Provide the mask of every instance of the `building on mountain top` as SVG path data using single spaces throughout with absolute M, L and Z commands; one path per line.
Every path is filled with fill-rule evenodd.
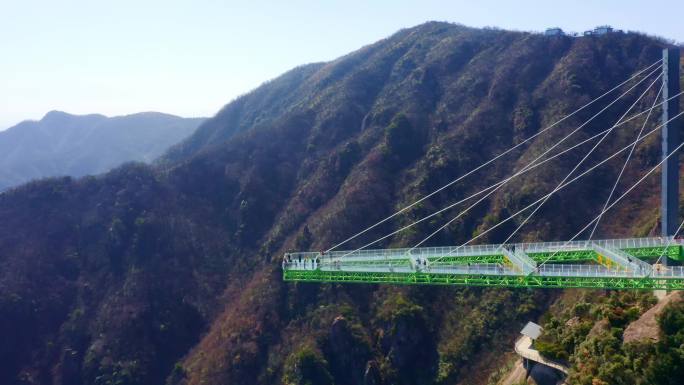
M 594 29 L 593 34 L 596 35 L 601 35 L 610 33 L 614 31 L 612 27 L 608 25 L 604 25 L 602 26 L 598 26 Z
M 582 34 L 585 36 L 599 35 L 603 35 L 613 33 L 621 33 L 624 31 L 617 29 L 619 30 L 617 30 L 612 27 L 608 25 L 601 25 L 603 26 L 598 26 L 591 30 L 586 31 Z
M 554 28 L 547 28 L 544 34 L 546 35 L 544 36 L 560 36 L 565 35 L 562 29 L 557 27 L 552 27 Z

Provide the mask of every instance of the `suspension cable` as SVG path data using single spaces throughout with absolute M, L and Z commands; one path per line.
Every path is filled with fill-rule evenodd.
M 369 246 L 388 238 L 439 214 L 467 201 L 506 182 L 506 179 L 503 179 L 458 201 L 454 202 L 443 208 L 411 223 L 395 231 L 373 241 L 357 249 L 347 252 L 339 258 L 345 257 Z M 581 146 L 595 139 L 611 129 L 608 128 L 580 142 L 533 165 L 528 168 L 519 171 L 520 176 L 521 175 L 528 172 L 571 151 L 576 148 Z
M 576 128 L 563 138 L 530 162 L 521 171 L 523 171 L 532 165 L 581 129 L 606 110 L 619 100 L 630 92 L 645 80 L 661 68 L 657 68 L 626 91 L 608 105 L 602 109 L 588 120 Z M 469 207 L 462 211 L 453 218 L 423 239 L 408 250 L 407 253 L 409 253 L 413 250 L 418 247 L 448 226 L 456 220 L 460 218 L 478 204 L 493 194 L 511 180 L 522 173 L 519 171 L 506 179 L 498 186 Z M 604 136 L 601 140 L 611 132 L 617 125 L 613 125 Z M 600 143 L 599 141 L 590 152 L 597 147 Z M 566 177 L 561 183 L 568 179 Z M 619 119 L 616 124 L 621 122 Z M 631 110 L 632 106 L 627 112 Z
M 513 178 L 523 174 L 549 161 L 598 137 L 615 127 L 621 126 L 647 112 L 647 110 L 635 115 L 619 123 L 613 127 L 609 128 L 562 151 L 538 163 L 535 162 L 563 142 L 569 136 L 578 130 L 581 126 L 569 134 L 564 138 L 524 167 L 513 176 L 506 178 L 445 207 L 386 235 L 372 241 L 356 249 L 346 252 L 340 259 L 399 233 L 460 204 L 465 202 L 493 188 L 499 187 Z M 473 207 L 470 207 L 465 210 L 466 212 Z M 645 77 L 642 81 L 646 79 Z M 476 204 L 480 202 L 479 200 Z
M 614 125 L 594 146 L 593 148 L 588 151 L 585 155 L 562 180 L 558 185 L 559 186 L 563 184 L 566 180 L 570 178 L 589 157 L 610 134 L 616 126 Z M 529 221 L 548 200 L 550 196 L 546 197 L 523 221 L 502 243 L 502 247 Z M 661 78 L 656 78 L 618 120 L 616 124 L 622 121 L 629 113 L 643 98 L 660 79 Z M 555 189 L 550 193 L 552 194 L 556 191 Z
M 618 175 L 609 195 L 602 209 L 602 210 L 606 208 L 610 202 L 629 162 L 636 147 L 636 143 L 635 142 L 627 156 Z M 642 134 L 649 120 L 654 107 L 658 100 L 664 88 L 664 84 L 662 84 L 655 98 L 652 106 L 641 127 L 637 136 L 638 139 Z M 602 214 L 599 214 L 598 220 L 596 221 L 588 238 L 588 241 L 592 239 L 602 218 Z
M 671 156 L 684 146 L 684 142 L 683 142 L 678 146 L 669 154 L 665 157 L 656 165 L 643 176 L 634 184 L 612 203 L 604 210 L 599 215 L 601 215 L 613 207 L 635 188 L 644 180 L 667 160 Z M 571 240 L 565 242 L 559 250 L 566 246 L 570 242 L 573 240 L 593 224 L 600 216 L 597 216 L 571 238 Z M 537 266 L 537 269 L 543 265 L 556 255 L 559 251 L 557 250 L 543 261 L 542 263 Z M 678 117 L 684 113 L 683 111 L 668 121 L 668 122 Z
M 508 217 L 508 218 L 500 222 L 464 243 L 449 250 L 446 254 L 450 254 L 469 244 L 473 241 L 483 236 L 512 219 L 516 216 L 534 206 L 545 198 L 544 196 Z M 562 185 L 560 189 L 564 188 L 610 160 L 631 147 L 632 143 L 630 143 L 607 158 L 593 166 L 571 180 Z M 642 141 L 658 130 L 665 124 L 675 119 L 684 114 L 684 110 L 664 123 L 660 125 L 641 137 L 638 141 Z M 437 262 L 446 256 L 441 256 L 431 263 Z M 610 205 L 606 211 L 610 209 L 614 205 Z M 589 227 L 587 226 L 582 231 Z
M 590 101 L 574 111 L 557 121 L 494 157 L 432 192 L 416 201 L 404 207 L 387 217 L 361 231 L 339 243 L 329 248 L 326 252 L 331 251 L 393 218 L 420 203 L 431 197 L 479 170 L 490 164 L 528 142 L 574 115 L 633 80 L 659 63 L 662 65 L 662 60 L 660 59 L 647 67 L 639 71 L 628 79 Z

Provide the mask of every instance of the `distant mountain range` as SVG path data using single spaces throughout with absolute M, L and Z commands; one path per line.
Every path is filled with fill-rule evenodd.
M 77 176 L 101 173 L 125 162 L 132 161 L 148 162 L 159 156 L 172 145 L 180 141 L 192 133 L 205 119 L 201 118 L 182 118 L 177 116 L 155 112 L 146 112 L 114 117 L 107 117 L 99 114 L 81 115 L 73 115 L 59 111 L 50 111 L 39 121 L 24 121 L 0 133 L 0 191 L 33 179 L 62 175 Z

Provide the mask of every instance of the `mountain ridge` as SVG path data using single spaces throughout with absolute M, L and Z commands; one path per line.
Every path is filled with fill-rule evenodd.
M 398 33 L 331 62 L 302 67 L 234 101 L 154 165 L 129 164 L 95 177 L 54 179 L 30 183 L 0 196 L 0 281 L 0 332 L 8 342 L 0 347 L 0 378 L 9 383 L 102 384 L 407 384 L 486 384 L 501 351 L 510 348 L 520 325 L 545 313 L 559 294 L 549 290 L 538 290 L 283 283 L 280 274 L 280 253 L 290 250 L 319 250 L 340 241 L 469 170 L 582 105 L 658 59 L 662 43 L 633 33 L 576 39 L 497 30 L 482 30 L 444 23 L 427 23 Z M 553 186 L 582 156 L 571 154 L 522 178 L 437 235 L 428 245 L 461 243 L 487 228 Z M 620 167 L 617 161 L 550 200 L 520 239 L 566 239 L 602 204 Z M 354 248 L 500 179 L 563 136 L 597 110 L 592 108 L 511 154 L 509 159 L 413 208 L 391 225 L 382 226 L 344 247 Z M 650 180 L 637 190 L 629 207 L 622 207 L 598 230 L 602 236 L 645 235 L 658 220 L 650 205 L 657 195 L 658 182 Z M 381 247 L 412 245 L 453 215 L 447 213 L 376 246 Z M 640 125 L 633 123 L 618 131 L 592 162 L 628 143 Z M 657 164 L 658 140 L 649 140 L 634 155 L 634 164 L 641 169 Z M 613 124 L 611 117 L 600 117 L 577 136 L 579 141 Z M 482 242 L 499 242 L 511 228 L 490 233 Z M 639 173 L 631 170 L 624 175 L 625 184 L 637 180 Z M 611 113 L 629 106 L 626 101 L 617 104 Z M 492 362 L 489 368 L 475 363 Z
M 99 114 L 75 115 L 55 110 L 49 112 L 41 119 L 36 121 L 28 120 L 0 132 L 0 162 L 2 166 L 0 174 L 0 189 L 5 189 L 36 178 L 64 175 L 70 175 L 75 177 L 103 172 L 126 161 L 152 161 L 170 146 L 190 134 L 203 118 L 182 118 L 168 114 L 153 112 L 145 112 L 120 116 L 109 117 Z

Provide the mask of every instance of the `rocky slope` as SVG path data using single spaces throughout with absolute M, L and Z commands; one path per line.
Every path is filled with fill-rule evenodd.
M 497 365 L 500 350 L 509 350 L 522 323 L 544 313 L 557 291 L 442 287 L 286 284 L 280 280 L 279 254 L 291 249 L 324 249 L 465 172 L 587 102 L 660 57 L 661 42 L 632 33 L 573 39 L 487 29 L 481 30 L 445 23 L 427 23 L 398 33 L 331 62 L 302 66 L 234 101 L 153 166 L 128 165 L 98 177 L 56 179 L 32 183 L 0 196 L 0 283 L 0 383 L 19 384 L 484 384 Z M 461 243 L 556 185 L 582 156 L 574 153 L 518 180 L 438 235 L 431 244 Z M 622 163 L 616 161 L 549 201 L 521 235 L 525 239 L 561 239 L 573 234 L 603 202 Z M 394 223 L 383 226 L 345 247 L 354 247 L 489 184 L 525 163 L 597 110 L 589 108 L 498 163 L 408 212 Z M 657 197 L 657 180 L 643 185 L 600 229 L 600 235 L 613 236 L 648 232 L 658 220 L 651 204 Z M 448 212 L 378 246 L 411 245 L 455 213 Z M 640 126 L 628 124 L 603 146 L 595 161 L 631 140 Z M 654 138 L 635 152 L 634 170 L 654 165 L 659 152 Z M 628 103 L 623 102 L 579 133 L 578 140 L 604 129 Z M 483 242 L 501 241 L 511 226 L 490 233 Z M 629 171 L 625 183 L 636 180 L 637 171 Z

